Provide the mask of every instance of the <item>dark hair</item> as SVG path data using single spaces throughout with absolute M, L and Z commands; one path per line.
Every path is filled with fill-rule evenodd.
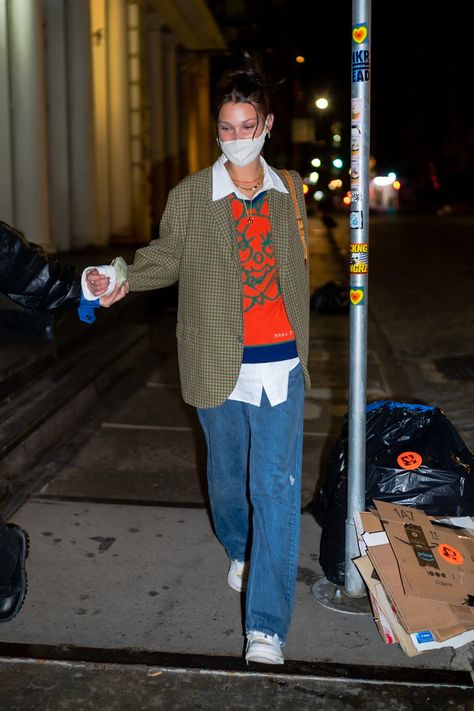
M 259 114 L 265 117 L 270 113 L 270 94 L 273 87 L 266 79 L 257 60 L 244 51 L 244 61 L 243 66 L 226 72 L 218 84 L 216 91 L 216 102 L 215 116 L 217 121 L 222 106 L 228 102 L 239 103 L 250 103 Z

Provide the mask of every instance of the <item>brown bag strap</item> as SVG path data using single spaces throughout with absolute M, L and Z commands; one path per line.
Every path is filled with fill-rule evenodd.
M 305 265 L 307 264 L 308 258 L 308 253 L 306 240 L 305 238 L 304 221 L 299 208 L 293 178 L 288 170 L 284 169 L 280 171 L 284 176 L 288 184 L 290 191 L 291 198 L 293 203 L 303 249 Z

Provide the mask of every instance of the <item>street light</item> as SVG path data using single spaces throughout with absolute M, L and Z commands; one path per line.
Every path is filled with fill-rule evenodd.
M 328 100 L 324 97 L 319 97 L 315 102 L 316 109 L 317 108 L 321 110 L 324 110 L 328 108 L 329 104 Z

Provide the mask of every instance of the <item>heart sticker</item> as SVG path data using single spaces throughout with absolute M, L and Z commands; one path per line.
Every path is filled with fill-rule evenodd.
M 352 304 L 356 305 L 362 302 L 364 296 L 364 292 L 363 289 L 359 288 L 360 289 L 350 289 L 350 300 Z
M 367 27 L 363 25 L 359 26 L 357 26 L 353 28 L 352 36 L 354 41 L 358 44 L 362 44 L 366 39 L 368 34 Z

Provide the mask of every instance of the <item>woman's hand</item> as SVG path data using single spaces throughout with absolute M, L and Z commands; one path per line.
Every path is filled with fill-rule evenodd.
M 122 286 L 116 285 L 112 293 L 108 296 L 100 298 L 100 305 L 107 308 L 111 306 L 125 297 L 129 292 L 129 285 L 127 280 Z
M 86 279 L 87 285 L 93 295 L 97 298 L 101 297 L 106 291 L 109 285 L 110 279 L 109 277 L 100 274 L 97 269 L 93 269 L 88 271 L 86 275 Z

